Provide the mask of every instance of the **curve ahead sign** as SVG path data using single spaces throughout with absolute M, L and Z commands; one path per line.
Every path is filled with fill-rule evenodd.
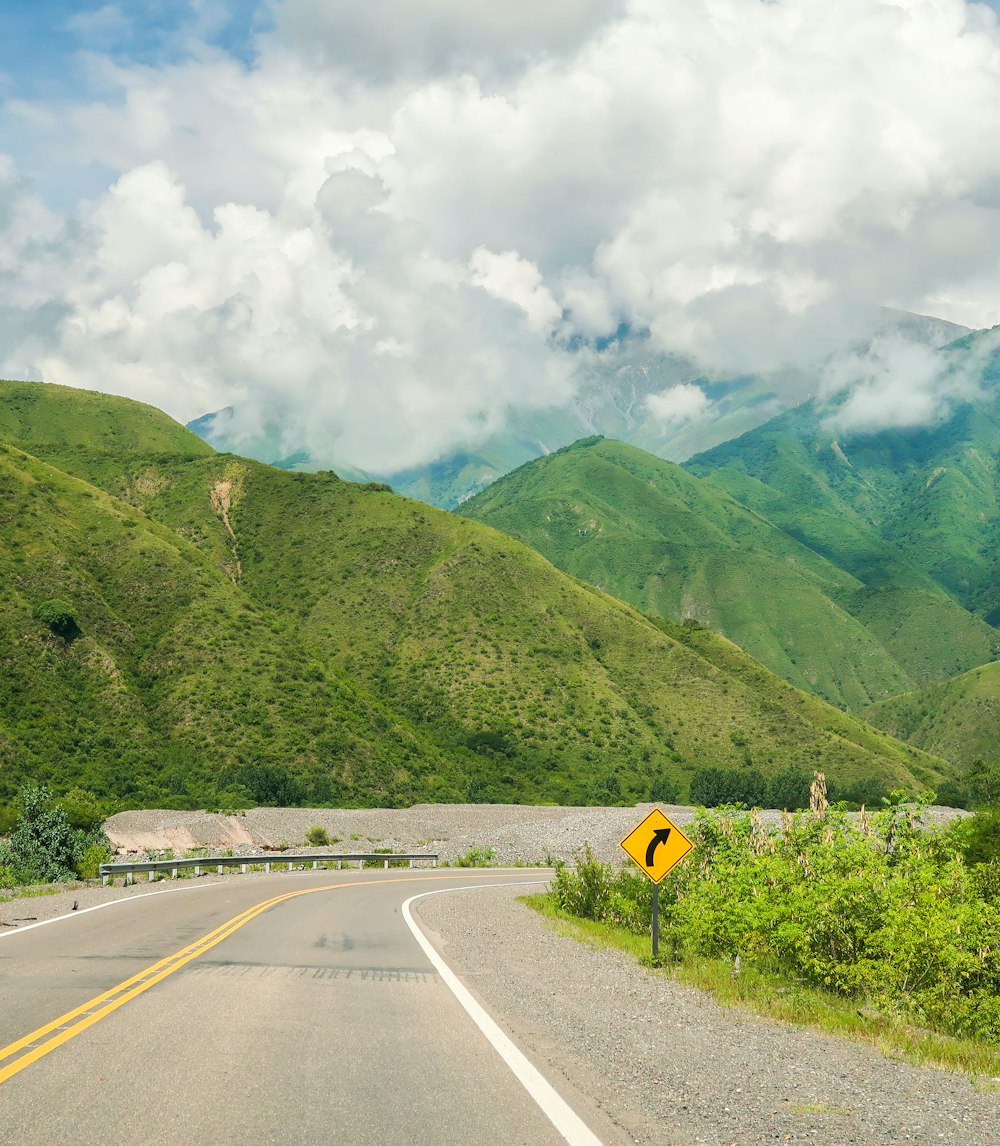
M 654 884 L 659 884 L 669 871 L 693 849 L 694 844 L 658 807 L 620 841 L 621 847 Z

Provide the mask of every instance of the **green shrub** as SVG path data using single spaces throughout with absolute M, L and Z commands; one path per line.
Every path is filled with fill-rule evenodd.
M 979 826 L 931 834 L 919 829 L 915 811 L 895 806 L 861 818 L 830 809 L 821 818 L 807 812 L 787 817 L 782 830 L 769 831 L 756 814 L 701 813 L 691 829 L 697 848 L 661 887 L 662 935 L 680 952 L 733 960 L 738 955 L 744 964 L 909 1016 L 910 1021 L 950 1034 L 996 1041 L 1000 1034 L 1000 862 L 969 864 L 966 859 L 996 852 L 974 850 L 987 838 L 995 849 L 997 819 L 985 816 Z M 553 898 L 566 911 L 640 932 L 649 929 L 651 886 L 642 876 L 601 864 L 585 849 L 576 869 L 560 868 L 552 885 Z
M 453 866 L 465 868 L 493 866 L 495 860 L 495 854 L 493 849 L 488 847 L 472 847 L 462 856 L 453 861 Z
M 67 640 L 79 635 L 80 631 L 74 608 L 71 604 L 61 599 L 53 598 L 41 602 L 34 608 L 34 617 L 49 627 L 52 632 Z
M 759 770 L 752 768 L 732 768 L 711 767 L 696 770 L 692 776 L 690 796 L 692 803 L 709 807 L 724 805 L 741 804 L 751 807 L 763 807 L 768 801 L 768 781 Z
M 100 826 L 108 812 L 93 793 L 80 788 L 75 788 L 57 800 L 54 805 L 65 813 L 72 827 L 85 831 L 92 831 Z
M 972 816 L 963 818 L 953 825 L 950 833 L 953 841 L 969 864 L 986 864 L 1000 860 L 1000 806 L 978 809 Z
M 75 863 L 75 871 L 77 876 L 82 879 L 94 879 L 98 877 L 100 864 L 109 862 L 111 858 L 111 850 L 106 842 L 94 842 L 87 846 L 77 857 Z
M 651 782 L 649 793 L 649 799 L 654 802 L 660 802 L 668 804 L 675 804 L 679 799 L 680 795 L 677 783 L 666 775 L 660 775 Z
M 306 834 L 306 843 L 312 846 L 320 847 L 329 845 L 331 841 L 326 829 L 318 825 L 313 825 L 308 830 Z
M 8 836 L 14 828 L 17 818 L 17 814 L 16 809 L 12 806 L 0 806 L 0 836 Z
M 53 803 L 51 792 L 44 786 L 29 784 L 21 788 L 18 795 L 19 814 L 9 840 L 0 843 L 0 867 L 8 868 L 14 875 L 14 882 L 21 884 L 61 881 L 71 879 L 76 875 L 79 864 L 92 847 L 107 849 L 108 843 L 102 832 L 74 830 L 65 811 Z

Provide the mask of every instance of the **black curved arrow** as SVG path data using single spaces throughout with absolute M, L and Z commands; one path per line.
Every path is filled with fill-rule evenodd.
M 661 843 L 666 843 L 669 837 L 671 830 L 670 828 L 655 829 L 653 838 L 647 848 L 645 866 L 650 869 L 654 864 L 654 857 L 657 846 Z

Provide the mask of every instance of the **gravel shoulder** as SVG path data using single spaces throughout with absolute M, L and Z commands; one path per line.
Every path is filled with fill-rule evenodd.
M 541 916 L 516 901 L 523 889 L 493 888 L 437 895 L 417 903 L 417 915 L 456 972 L 558 1086 L 560 1076 L 595 1102 L 635 1143 L 719 1146 L 798 1141 L 837 1146 L 869 1146 L 873 1143 L 947 1143 L 951 1146 L 995 1146 L 1000 1136 L 1000 1094 L 979 1092 L 967 1076 L 895 1062 L 860 1044 L 764 1019 L 742 1009 L 719 1007 L 707 994 L 645 969 L 618 951 L 594 948 L 558 934 Z

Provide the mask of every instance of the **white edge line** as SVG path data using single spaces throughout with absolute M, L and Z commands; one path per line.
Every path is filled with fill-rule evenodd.
M 570 1146 L 602 1146 L 601 1142 L 524 1054 L 502 1030 L 463 984 L 422 932 L 413 917 L 410 907 L 415 901 L 428 896 L 463 890 L 491 887 L 526 886 L 547 881 L 538 880 L 500 884 L 473 884 L 425 892 L 411 897 L 402 904 L 402 915 L 418 943 L 453 994 L 534 1101 Z
M 220 886 L 214 881 L 209 883 L 183 888 L 165 888 L 159 891 L 142 893 L 107 901 L 93 906 L 74 911 L 58 916 L 6 931 L 0 932 L 0 941 L 22 934 L 37 928 L 65 920 L 79 917 L 85 914 L 105 908 L 131 903 L 141 899 L 156 895 L 176 893 L 186 891 L 200 890 L 210 887 Z M 28 900 L 32 897 L 22 897 Z

